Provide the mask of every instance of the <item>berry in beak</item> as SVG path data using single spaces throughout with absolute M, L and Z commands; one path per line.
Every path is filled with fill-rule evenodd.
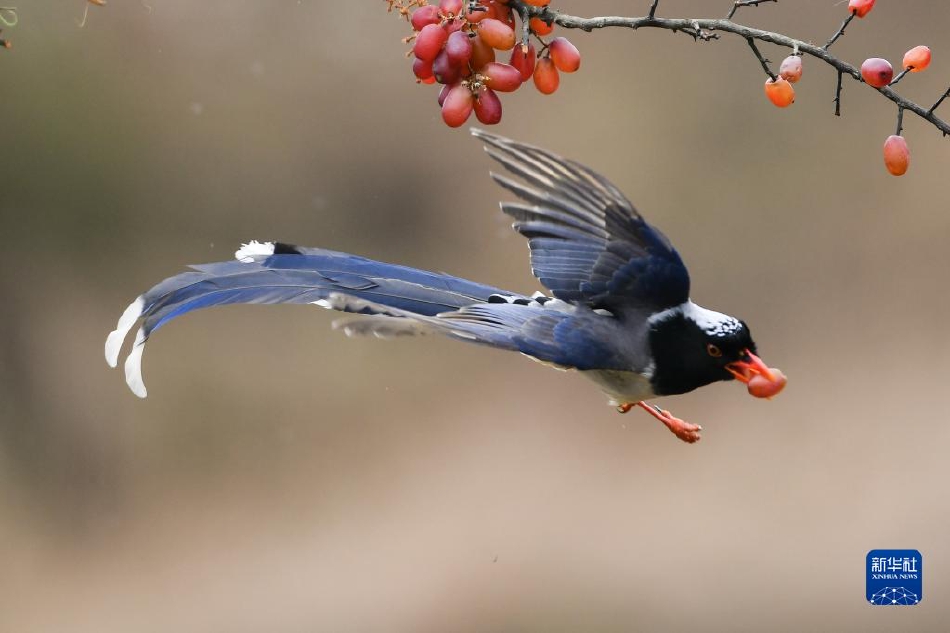
M 743 352 L 745 359 L 728 363 L 725 367 L 736 379 L 746 384 L 750 395 L 760 398 L 770 398 L 781 392 L 788 380 L 778 368 L 770 368 L 758 357 L 747 349 Z

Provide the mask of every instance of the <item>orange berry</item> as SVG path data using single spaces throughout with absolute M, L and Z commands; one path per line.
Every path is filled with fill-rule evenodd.
M 515 46 L 515 34 L 513 29 L 505 23 L 497 19 L 489 18 L 483 20 L 478 23 L 477 30 L 479 37 L 494 49 L 505 50 L 509 50 Z
M 928 46 L 921 45 L 913 48 L 905 53 L 902 64 L 904 69 L 910 69 L 910 72 L 919 72 L 927 68 L 931 61 L 931 51 Z
M 545 36 L 549 34 L 554 30 L 554 26 L 553 21 L 550 25 L 535 16 L 529 19 L 529 26 L 534 33 L 539 36 Z
M 568 73 L 575 72 L 579 68 L 581 60 L 580 55 L 578 50 L 570 41 L 563 37 L 557 37 L 552 40 L 549 46 L 550 56 L 553 62 L 559 71 Z
M 850 0 L 848 5 L 849 11 L 853 12 L 858 18 L 863 18 L 872 10 L 876 0 Z
M 533 75 L 533 79 L 536 87 L 542 94 L 552 94 L 558 89 L 559 83 L 559 73 L 553 62 L 550 58 L 546 57 L 538 60 Z
M 903 136 L 891 135 L 886 140 L 883 148 L 885 165 L 888 171 L 893 175 L 898 176 L 903 175 L 907 171 L 909 164 L 909 149 Z
M 769 77 L 764 84 L 764 90 L 767 97 L 775 106 L 782 108 L 787 107 L 793 103 L 795 94 L 792 86 L 786 79 L 779 77 L 774 81 Z

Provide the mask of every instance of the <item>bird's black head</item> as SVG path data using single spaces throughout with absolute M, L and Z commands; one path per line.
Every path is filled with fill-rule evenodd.
M 756 375 L 764 375 L 769 382 L 777 380 L 756 354 L 756 346 L 745 323 L 733 317 L 705 309 L 690 302 L 655 315 L 650 320 L 649 342 L 655 365 L 651 381 L 655 393 L 662 396 L 685 393 L 714 382 L 738 379 L 746 383 Z

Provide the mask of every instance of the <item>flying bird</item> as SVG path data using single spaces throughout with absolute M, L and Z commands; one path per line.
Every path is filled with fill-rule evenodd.
M 700 439 L 701 428 L 645 401 L 656 397 L 682 394 L 714 382 L 740 380 L 757 397 L 772 397 L 784 387 L 786 379 L 778 369 L 770 368 L 758 357 L 748 326 L 739 319 L 697 305 L 689 299 L 690 279 L 683 261 L 665 236 L 649 224 L 615 186 L 588 168 L 543 149 L 477 130 L 472 133 L 484 142 L 486 152 L 516 178 L 493 172 L 492 179 L 522 200 L 502 203 L 501 210 L 514 219 L 513 228 L 528 239 L 532 271 L 549 293 L 525 295 L 444 274 L 380 262 L 350 254 L 280 242 L 248 242 L 236 252 L 234 261 L 195 265 L 191 271 L 168 278 L 135 299 L 122 315 L 105 342 L 105 358 L 115 368 L 125 338 L 136 323 L 141 322 L 125 364 L 126 383 L 139 398 L 147 395 L 141 372 L 145 342 L 168 321 L 197 309 L 226 304 L 308 304 L 359 315 L 333 323 L 349 335 L 399 336 L 435 332 L 460 340 L 515 351 L 559 369 L 576 370 L 597 384 L 622 413 L 638 405 L 662 422 L 680 439 L 692 443 Z

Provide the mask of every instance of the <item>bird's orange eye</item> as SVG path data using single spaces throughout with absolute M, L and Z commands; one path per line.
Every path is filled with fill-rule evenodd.
M 712 357 L 718 358 L 722 356 L 722 352 L 719 347 L 715 345 L 710 343 L 711 344 L 707 344 L 707 353 Z

